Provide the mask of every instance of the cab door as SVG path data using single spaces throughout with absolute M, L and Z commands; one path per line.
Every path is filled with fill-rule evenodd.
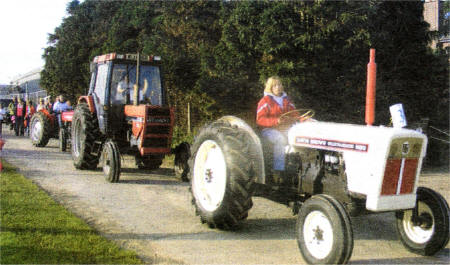
M 98 120 L 99 126 L 100 131 L 104 134 L 106 134 L 107 122 L 108 122 L 107 113 L 104 108 L 108 96 L 106 92 L 108 91 L 108 86 L 109 86 L 108 82 L 110 74 L 110 68 L 111 62 L 106 62 L 108 63 L 103 63 L 99 64 L 97 68 L 97 72 L 94 89 L 92 93 L 93 98 Z

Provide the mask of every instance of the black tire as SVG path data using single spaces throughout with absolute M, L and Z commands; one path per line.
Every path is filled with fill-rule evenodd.
M 338 201 L 331 197 L 326 195 L 315 195 L 306 201 L 301 207 L 299 211 L 296 227 L 296 233 L 298 246 L 305 261 L 310 264 L 342 264 L 347 263 L 351 255 L 353 248 L 353 234 L 349 217 L 343 206 Z
M 82 103 L 77 106 L 74 112 L 72 124 L 71 138 L 72 148 L 72 156 L 75 168 L 80 169 L 94 169 L 97 167 L 99 160 L 99 156 L 94 151 L 95 142 L 101 140 L 101 134 L 99 130 L 97 118 L 94 114 L 91 113 L 87 104 Z
M 252 198 L 255 188 L 253 169 L 251 160 L 249 157 L 250 146 L 252 142 L 247 132 L 224 121 L 217 121 L 202 129 L 198 135 L 192 147 L 192 156 L 189 161 L 189 165 L 191 170 L 191 190 L 197 214 L 203 223 L 207 223 L 211 228 L 228 229 L 236 229 L 241 221 L 248 217 L 248 212 L 253 205 Z M 209 161 L 216 160 L 207 157 L 219 156 L 220 165 L 215 167 Z
M 185 182 L 188 182 L 190 178 L 189 177 L 189 173 L 190 169 L 189 165 L 190 151 L 190 146 L 187 142 L 183 142 L 176 147 L 174 151 L 175 156 L 174 161 L 174 166 L 175 176 L 179 179 Z
M 121 169 L 120 152 L 118 147 L 116 143 L 111 140 L 107 140 L 103 146 L 102 157 L 102 165 L 105 178 L 108 182 L 115 183 L 119 181 Z
M 445 199 L 438 193 L 428 188 L 422 187 L 417 188 L 417 195 L 416 208 L 412 210 L 398 211 L 396 215 L 397 232 L 403 245 L 410 251 L 414 253 L 426 256 L 430 256 L 433 255 L 444 248 L 449 241 L 449 222 L 449 207 Z M 418 216 L 417 224 L 412 221 L 413 210 L 417 210 Z
M 156 156 L 152 155 L 143 157 L 139 154 L 136 154 L 135 157 L 135 162 L 136 166 L 140 169 L 153 170 L 157 169 L 161 166 L 163 159 L 164 158 L 160 156 Z
M 67 148 L 67 138 L 66 129 L 62 128 L 60 128 L 59 133 L 59 148 L 61 152 L 65 152 Z
M 37 147 L 45 147 L 49 141 L 51 135 L 52 127 L 53 127 L 50 120 L 45 114 L 41 112 L 37 112 L 32 116 L 30 124 L 31 131 L 30 136 L 33 145 Z

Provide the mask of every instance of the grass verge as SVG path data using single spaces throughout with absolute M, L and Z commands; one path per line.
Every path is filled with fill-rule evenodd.
M 0 240 L 0 264 L 37 264 L 115 264 L 143 264 L 134 252 L 122 249 L 110 241 L 102 237 L 85 223 L 56 202 L 29 180 L 17 173 L 13 167 L 3 161 L 3 170 L 0 175 L 0 209 L 1 217 Z

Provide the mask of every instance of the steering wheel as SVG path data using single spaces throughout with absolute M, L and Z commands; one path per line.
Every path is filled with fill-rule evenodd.
M 314 110 L 310 109 L 295 109 L 282 114 L 279 118 L 279 127 L 281 127 L 281 129 L 286 129 L 292 125 L 293 123 L 301 121 L 305 121 L 312 118 L 315 114 Z M 294 113 L 297 113 L 297 115 L 293 116 Z

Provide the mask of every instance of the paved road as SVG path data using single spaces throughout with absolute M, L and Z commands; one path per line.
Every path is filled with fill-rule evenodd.
M 200 223 L 199 218 L 195 216 L 188 185 L 175 179 L 171 169 L 164 168 L 154 171 L 138 171 L 133 165 L 131 158 L 126 157 L 122 160 L 124 165 L 120 183 L 112 184 L 105 181 L 101 171 L 85 171 L 75 170 L 72 164 L 70 153 L 61 153 L 58 149 L 58 142 L 52 139 L 46 148 L 34 148 L 29 139 L 14 136 L 4 127 L 4 137 L 6 141 L 2 155 L 7 161 L 17 166 L 22 174 L 32 180 L 68 209 L 85 220 L 107 238 L 112 239 L 125 248 L 134 249 L 147 263 L 226 264 L 295 264 L 304 263 L 298 250 L 295 238 L 295 226 L 296 218 L 291 213 L 290 209 L 262 198 L 254 198 L 254 205 L 241 229 L 235 232 L 212 230 Z M 350 264 L 450 264 L 450 253 L 449 246 L 434 257 L 422 257 L 408 252 L 401 244 L 396 234 L 393 213 L 386 213 L 353 218 L 354 238 L 354 249 Z M 421 185 L 432 187 L 441 193 L 449 202 L 449 173 L 423 174 Z

